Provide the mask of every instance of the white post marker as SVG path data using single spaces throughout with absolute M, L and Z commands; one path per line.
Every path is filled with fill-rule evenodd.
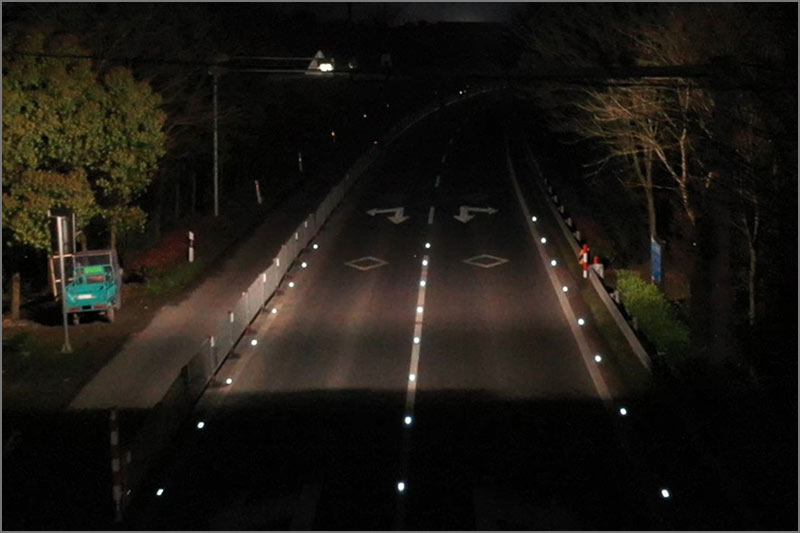
M 260 187 L 259 182 L 258 180 L 254 180 L 256 193 L 257 201 L 257 202 L 260 206 L 263 202 L 263 200 L 260 191 Z
M 192 231 L 188 231 L 188 260 L 191 264 L 192 263 L 194 259 L 194 234 Z

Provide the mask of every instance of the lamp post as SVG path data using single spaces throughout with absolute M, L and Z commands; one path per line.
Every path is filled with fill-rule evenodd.
M 213 180 L 214 202 L 214 217 L 218 217 L 219 213 L 219 198 L 218 175 L 218 77 L 219 73 L 215 71 L 213 75 L 213 146 L 214 153 L 213 160 Z
M 230 57 L 222 53 L 215 55 L 212 59 L 213 66 L 208 71 L 213 78 L 213 180 L 214 202 L 214 217 L 219 217 L 219 167 L 218 126 L 218 79 L 221 74 L 232 71 L 241 72 L 276 74 L 333 74 L 334 66 L 334 61 L 325 57 L 319 50 L 313 57 L 284 57 L 250 56 Z M 255 60 L 272 62 L 301 61 L 311 61 L 305 69 L 296 69 L 248 67 L 232 67 L 229 63 L 233 60 Z M 223 63 L 228 63 L 225 67 L 219 65 Z
M 214 217 L 218 217 L 219 213 L 219 195 L 218 172 L 218 81 L 219 75 L 225 71 L 219 64 L 229 61 L 230 58 L 225 54 L 217 54 L 211 61 L 215 64 L 209 70 L 209 74 L 213 75 L 213 180 L 214 202 Z

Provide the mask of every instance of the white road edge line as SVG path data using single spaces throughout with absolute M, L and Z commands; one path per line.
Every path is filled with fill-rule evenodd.
M 412 416 L 414 407 L 417 379 L 411 380 L 410 375 L 417 376 L 420 352 L 420 344 L 412 341 L 412 346 L 411 357 L 408 375 L 407 392 L 405 410 L 405 415 Z M 422 307 L 422 312 L 415 312 L 415 325 L 413 335 L 414 338 L 421 338 L 424 313 L 424 306 L 426 290 L 426 283 L 424 286 L 421 282 L 427 280 L 428 262 L 430 256 L 424 255 L 418 292 L 417 307 Z
M 525 203 L 511 161 L 507 134 L 505 138 L 507 161 L 507 165 L 514 189 L 527 225 L 537 247 L 549 278 L 580 351 L 585 365 L 596 390 L 608 409 L 613 409 L 612 400 L 606 384 L 598 368 L 593 362 L 593 356 L 583 333 L 577 324 L 575 316 L 561 287 L 554 271 L 549 265 L 546 251 L 534 224 L 531 220 L 530 212 Z

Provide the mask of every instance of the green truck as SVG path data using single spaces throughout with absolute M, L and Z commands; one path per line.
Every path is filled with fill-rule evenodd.
M 81 313 L 102 313 L 110 323 L 114 321 L 116 312 L 121 306 L 121 287 L 122 271 L 119 266 L 115 250 L 91 250 L 65 255 L 66 287 L 66 311 L 70 314 L 73 324 L 79 324 Z M 59 271 L 58 257 L 52 257 L 50 269 L 54 295 L 60 295 L 60 280 L 52 274 Z

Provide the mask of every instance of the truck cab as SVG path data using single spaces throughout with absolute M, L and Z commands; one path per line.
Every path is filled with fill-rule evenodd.
M 66 285 L 66 304 L 67 312 L 71 314 L 73 323 L 79 323 L 81 313 L 98 312 L 104 314 L 109 323 L 115 320 L 115 311 L 121 307 L 121 283 L 122 273 L 117 260 L 117 256 L 115 250 L 93 250 L 75 253 L 72 257 L 73 275 Z

